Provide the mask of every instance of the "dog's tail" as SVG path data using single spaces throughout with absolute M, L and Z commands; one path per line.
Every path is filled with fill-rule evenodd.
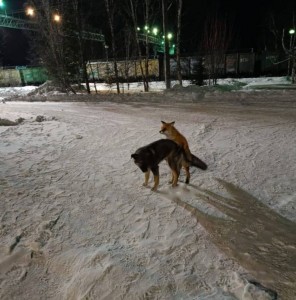
M 197 157 L 195 155 L 191 154 L 191 160 L 190 162 L 191 166 L 194 166 L 203 170 L 206 170 L 207 168 L 207 164 Z

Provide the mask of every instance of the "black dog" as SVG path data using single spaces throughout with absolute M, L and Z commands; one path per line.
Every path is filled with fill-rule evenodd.
M 154 176 L 154 185 L 152 189 L 153 191 L 157 190 L 159 183 L 159 163 L 165 159 L 167 162 L 172 172 L 172 185 L 173 187 L 177 186 L 179 176 L 182 165 L 185 161 L 188 163 L 185 152 L 178 144 L 171 140 L 165 139 L 161 139 L 150 144 L 146 146 L 140 148 L 130 157 L 134 159 L 135 164 L 145 173 L 145 181 L 142 185 L 147 186 L 151 170 Z

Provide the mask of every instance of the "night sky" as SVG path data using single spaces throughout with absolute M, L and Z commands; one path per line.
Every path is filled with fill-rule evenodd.
M 245 1 L 235 0 L 183 0 L 184 5 L 183 16 L 182 45 L 182 52 L 190 54 L 198 51 L 204 28 L 205 20 L 211 16 L 218 15 L 228 19 L 232 27 L 233 36 L 231 46 L 231 50 L 246 50 L 252 48 L 256 51 L 264 49 L 267 45 L 266 36 L 270 34 L 269 25 L 270 16 L 274 16 L 279 29 L 292 27 L 293 10 L 296 17 L 296 1 L 286 0 L 281 1 L 265 0 L 253 0 Z M 3 66 L 28 65 L 27 55 L 28 49 L 28 44 L 26 36 L 22 31 L 13 29 L 0 28 L 0 34 L 5 36 L 5 45 L 0 44 L 2 55 L 0 62 Z M 7 11 L 16 11 L 22 9 L 25 1 L 21 0 L 6 0 Z M 172 28 L 176 19 L 173 9 L 169 13 L 169 23 Z M 98 30 L 102 29 L 104 35 L 106 27 L 106 22 L 102 22 L 102 26 Z M 97 4 L 103 6 L 103 0 L 96 0 Z M 100 23 L 95 25 L 99 27 Z

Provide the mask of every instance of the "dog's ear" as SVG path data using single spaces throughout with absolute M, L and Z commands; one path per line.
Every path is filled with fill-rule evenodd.
M 173 125 L 175 124 L 175 121 L 174 121 L 169 124 Z
M 162 124 L 166 124 L 166 122 L 162 121 L 161 122 Z
M 131 158 L 136 159 L 138 156 L 138 154 L 134 153 L 135 154 L 131 154 Z

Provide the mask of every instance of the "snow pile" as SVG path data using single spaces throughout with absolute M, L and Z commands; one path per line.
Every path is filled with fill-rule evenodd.
M 27 95 L 31 92 L 36 89 L 36 86 L 26 86 L 24 87 L 10 87 L 0 88 L 0 100 L 19 97 Z

